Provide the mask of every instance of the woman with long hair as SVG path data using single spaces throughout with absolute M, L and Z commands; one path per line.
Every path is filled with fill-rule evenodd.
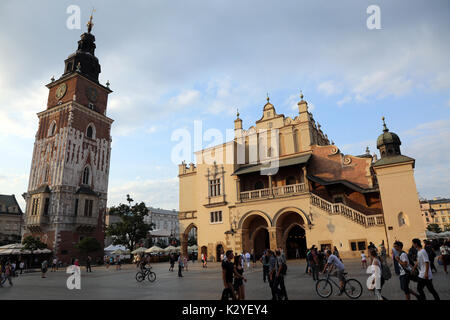
M 242 265 L 242 256 L 240 255 L 236 255 L 234 261 L 234 290 L 236 293 L 238 301 L 239 300 L 245 300 L 245 291 L 244 280 L 246 283 L 247 279 L 243 276 L 244 270 L 244 269 Z

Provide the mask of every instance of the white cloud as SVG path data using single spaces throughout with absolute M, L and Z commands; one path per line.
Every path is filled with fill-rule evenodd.
M 322 93 L 326 95 L 330 95 L 337 94 L 342 92 L 342 90 L 334 81 L 330 80 L 323 82 L 318 85 L 317 90 L 320 93 Z
M 345 96 L 345 97 L 341 99 L 337 102 L 338 106 L 341 106 L 351 101 L 353 99 L 349 96 Z
M 126 201 L 126 194 L 130 194 L 131 198 L 138 202 L 144 201 L 147 206 L 158 207 L 169 209 L 178 209 L 178 178 L 144 179 L 138 177 L 134 180 L 128 181 L 111 181 L 111 186 L 109 187 L 108 198 L 108 206 L 117 205 Z
M 170 104 L 181 107 L 188 106 L 189 106 L 197 102 L 200 96 L 200 92 L 196 90 L 183 90 L 181 93 L 176 96 L 171 98 L 169 101 Z

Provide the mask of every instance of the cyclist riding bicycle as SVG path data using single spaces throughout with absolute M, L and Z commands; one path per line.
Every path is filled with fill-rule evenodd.
M 340 291 L 338 295 L 342 295 L 344 291 L 345 277 L 345 267 L 343 263 L 341 261 L 336 255 L 332 254 L 331 250 L 327 250 L 326 253 L 327 258 L 327 262 L 325 266 L 324 265 L 323 273 L 326 273 L 326 271 L 329 266 L 331 267 L 329 271 L 330 273 L 334 266 L 336 269 L 336 272 L 332 275 L 337 275 L 338 278 L 340 283 Z
M 141 271 L 144 271 L 146 269 L 151 269 L 150 263 L 150 259 L 147 255 L 147 257 L 142 257 L 140 261 L 139 260 L 139 265 L 138 265 Z

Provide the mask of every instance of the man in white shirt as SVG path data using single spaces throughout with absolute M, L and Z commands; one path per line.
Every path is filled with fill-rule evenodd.
M 403 250 L 403 243 L 399 241 L 395 241 L 393 250 L 398 253 L 393 258 L 398 262 L 399 270 L 399 274 L 400 286 L 402 290 L 405 294 L 406 300 L 410 300 L 410 294 L 414 295 L 419 300 L 419 295 L 411 289 L 409 288 L 411 269 L 408 256 Z
M 250 268 L 250 262 L 251 256 L 249 252 L 246 252 L 245 257 L 246 262 L 247 266 L 247 269 Z
M 327 258 L 327 262 L 325 266 L 324 265 L 323 273 L 325 273 L 329 265 L 330 266 L 334 266 L 336 269 L 336 273 L 338 278 L 340 282 L 340 291 L 338 295 L 340 295 L 344 292 L 345 272 L 345 267 L 344 265 L 336 255 L 332 254 L 331 250 L 327 250 L 326 253 Z
M 417 257 L 417 261 L 413 268 L 413 272 L 417 267 L 419 270 L 418 283 L 417 288 L 419 295 L 419 300 L 426 300 L 426 297 L 423 288 L 427 287 L 428 291 L 432 294 L 435 300 L 440 300 L 439 296 L 433 286 L 432 281 L 432 274 L 430 266 L 430 263 L 427 252 L 422 247 L 421 241 L 418 239 L 413 239 L 412 243 L 415 249 L 416 248 L 418 252 Z

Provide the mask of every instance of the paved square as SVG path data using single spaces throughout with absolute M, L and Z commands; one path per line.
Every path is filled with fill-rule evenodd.
M 5 283 L 3 288 L 0 288 L 0 300 L 15 299 L 127 299 L 135 300 L 142 299 L 156 300 L 165 299 L 198 300 L 196 299 L 219 300 L 222 290 L 222 285 L 220 263 L 209 263 L 207 269 L 201 268 L 201 263 L 193 263 L 189 262 L 189 271 L 183 272 L 184 278 L 177 277 L 177 267 L 173 273 L 168 271 L 169 263 L 153 264 L 153 270 L 157 275 L 156 281 L 151 283 L 146 280 L 139 284 L 135 279 L 136 269 L 134 265 L 125 265 L 122 270 L 116 271 L 114 266 L 107 269 L 103 267 L 94 268 L 92 273 L 87 274 L 82 266 L 81 290 L 69 290 L 66 286 L 66 281 L 69 275 L 62 270 L 53 273 L 49 271 L 45 279 L 41 278 L 39 273 L 28 273 L 13 279 L 14 286 L 10 287 Z M 288 274 L 285 279 L 288 295 L 291 300 L 301 300 L 322 299 L 316 294 L 314 283 L 311 277 L 305 274 L 305 260 L 300 261 L 288 261 Z M 250 268 L 245 274 L 248 279 L 246 286 L 246 299 L 267 300 L 271 298 L 270 287 L 262 281 L 262 266 L 258 262 L 255 269 Z M 357 261 L 344 261 L 350 277 L 359 279 L 363 286 L 363 293 L 360 299 L 369 300 L 374 300 L 373 293 L 367 290 L 365 284 L 368 276 Z M 450 275 L 445 275 L 441 266 L 437 266 L 439 271 L 433 275 L 433 283 L 441 299 L 450 300 Z M 383 286 L 383 295 L 389 299 L 405 299 L 400 289 L 398 277 L 393 273 L 393 277 Z M 327 299 L 340 300 L 348 300 L 346 296 L 335 296 L 338 290 L 334 290 L 333 295 Z M 433 298 L 425 289 L 428 299 Z M 410 287 L 415 288 L 417 283 L 412 283 Z

